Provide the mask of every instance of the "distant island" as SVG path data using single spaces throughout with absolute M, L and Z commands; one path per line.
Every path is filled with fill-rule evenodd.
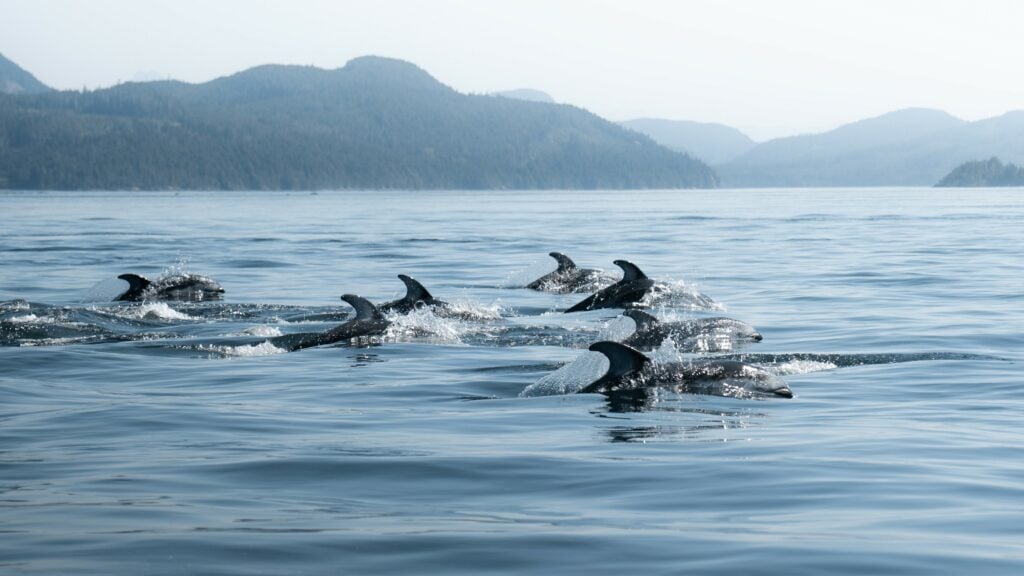
M 201 84 L 166 81 L 130 83 L 93 91 L 55 91 L 34 83 L 32 76 L 0 56 L 0 85 L 14 87 L 0 93 L 0 189 L 107 189 L 280 190 L 365 189 L 585 189 L 715 188 L 718 177 L 708 165 L 575 106 L 503 97 L 458 93 L 409 62 L 379 57 L 360 57 L 333 71 L 304 66 L 261 66 Z
M 1024 168 L 1019 167 L 1012 163 L 1004 164 L 995 156 L 987 160 L 972 161 L 961 164 L 936 184 L 936 187 L 1009 187 L 1024 186 Z

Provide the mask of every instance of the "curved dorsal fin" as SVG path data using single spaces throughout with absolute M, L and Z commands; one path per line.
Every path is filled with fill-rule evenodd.
M 420 301 L 429 302 L 433 300 L 432 296 L 418 281 L 411 277 L 404 274 L 399 274 L 398 277 L 405 285 L 407 289 L 407 292 L 404 300 L 414 302 Z
M 126 273 L 118 276 L 118 278 L 127 281 L 129 284 L 129 291 L 134 292 L 143 290 L 151 284 L 151 281 L 146 278 L 136 274 L 130 273 Z
M 642 279 L 646 279 L 647 277 L 636 265 L 628 261 L 619 259 L 614 261 L 614 264 L 620 267 L 625 272 L 621 281 L 623 282 L 630 282 Z
M 620 378 L 641 370 L 650 361 L 645 355 L 633 348 L 617 342 L 607 341 L 600 341 L 589 346 L 588 350 L 602 353 L 609 359 L 610 365 L 605 377 Z
M 658 325 L 660 321 L 652 315 L 639 309 L 632 308 L 624 310 L 623 315 L 630 318 L 636 322 L 636 332 L 648 330 Z
M 381 319 L 380 313 L 374 305 L 366 299 L 354 294 L 345 294 L 340 298 L 352 306 L 356 311 L 356 321 Z
M 577 269 L 577 265 L 567 256 L 559 252 L 550 252 L 549 255 L 557 261 L 558 265 L 556 272 L 568 272 Z

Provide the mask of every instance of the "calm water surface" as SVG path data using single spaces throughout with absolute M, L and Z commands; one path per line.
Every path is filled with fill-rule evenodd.
M 596 192 L 0 193 L 0 571 L 6 574 L 524 574 L 1024 574 L 1024 380 L 1021 376 L 1024 316 L 1024 190 L 834 189 L 828 190 Z M 585 346 L 623 329 L 615 310 L 560 314 L 584 296 L 536 293 L 517 287 L 554 268 L 551 250 L 566 252 L 581 265 L 617 272 L 611 260 L 627 258 L 653 277 L 699 290 L 721 304 L 723 314 L 756 325 L 765 340 L 739 351 L 785 378 L 796 398 L 756 400 L 662 393 L 641 405 L 623 405 L 592 394 L 525 394 L 546 383 L 571 381 L 593 359 Z M 472 319 L 439 319 L 426 312 L 401 320 L 383 341 L 369 346 L 327 346 L 286 354 L 261 343 L 273 335 L 328 329 L 351 314 L 339 295 L 354 292 L 379 303 L 402 295 L 398 272 L 415 276 L 436 295 L 476 314 Z M 113 304 L 124 271 L 156 277 L 177 269 L 213 276 L 228 290 L 223 302 Z M 662 317 L 689 318 L 707 314 L 667 303 L 653 310 Z

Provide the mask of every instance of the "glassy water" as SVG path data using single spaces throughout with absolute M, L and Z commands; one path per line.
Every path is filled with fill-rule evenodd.
M 0 193 L 0 542 L 0 571 L 15 574 L 338 574 L 482 573 L 617 574 L 1017 574 L 1024 571 L 1024 379 L 1020 375 L 1024 335 L 1024 190 L 832 189 L 608 192 Z M 714 298 L 717 310 L 697 310 L 684 299 L 658 301 L 649 311 L 676 320 L 721 314 L 753 324 L 765 338 L 758 344 L 694 355 L 663 346 L 651 354 L 659 362 L 719 354 L 748 360 L 784 378 L 796 397 L 756 400 L 656 391 L 640 404 L 573 392 L 602 373 L 608 362 L 585 348 L 593 341 L 626 337 L 633 327 L 614 310 L 562 314 L 586 294 L 549 294 L 521 288 L 554 267 L 552 249 L 617 275 L 613 259 L 627 259 L 680 294 L 695 290 Z M 280 335 L 327 330 L 352 316 L 340 294 L 357 293 L 379 304 L 405 293 L 397 273 L 409 274 L 466 314 L 447 319 L 423 310 L 395 319 L 386 335 L 364 345 L 336 344 L 286 353 L 266 341 Z M 224 301 L 114 303 L 126 271 L 157 278 L 179 270 L 212 276 L 226 288 Z

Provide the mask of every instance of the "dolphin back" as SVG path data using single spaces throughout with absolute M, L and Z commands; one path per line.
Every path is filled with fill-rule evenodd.
M 625 283 L 648 278 L 646 274 L 642 271 L 634 264 L 628 261 L 619 259 L 614 261 L 613 263 L 622 269 L 624 274 L 621 282 Z
M 636 332 L 641 332 L 648 331 L 658 326 L 660 322 L 656 317 L 642 310 L 632 308 L 624 310 L 623 315 L 632 319 L 636 324 Z
M 429 292 L 424 286 L 415 279 L 404 274 L 399 274 L 398 277 L 405 285 L 407 289 L 407 293 L 404 300 L 414 302 L 422 301 L 428 303 L 434 300 L 433 296 Z
M 118 279 L 124 280 L 129 283 L 129 289 L 125 292 L 118 296 L 115 300 L 120 301 L 137 300 L 145 289 L 151 285 L 151 281 L 146 278 L 136 274 L 130 273 L 118 275 Z
M 611 341 L 600 341 L 589 346 L 588 350 L 601 353 L 609 359 L 609 367 L 606 373 L 599 379 L 580 390 L 581 393 L 605 392 L 613 389 L 625 379 L 643 370 L 650 362 L 649 358 L 637 350 L 623 344 Z
M 356 321 L 369 320 L 379 320 L 383 318 L 377 308 L 369 301 L 357 295 L 351 294 L 344 294 L 341 299 L 351 305 L 356 310 Z
M 556 260 L 558 264 L 557 273 L 564 273 L 571 272 L 577 269 L 577 266 L 571 258 L 559 252 L 550 252 L 549 255 Z

